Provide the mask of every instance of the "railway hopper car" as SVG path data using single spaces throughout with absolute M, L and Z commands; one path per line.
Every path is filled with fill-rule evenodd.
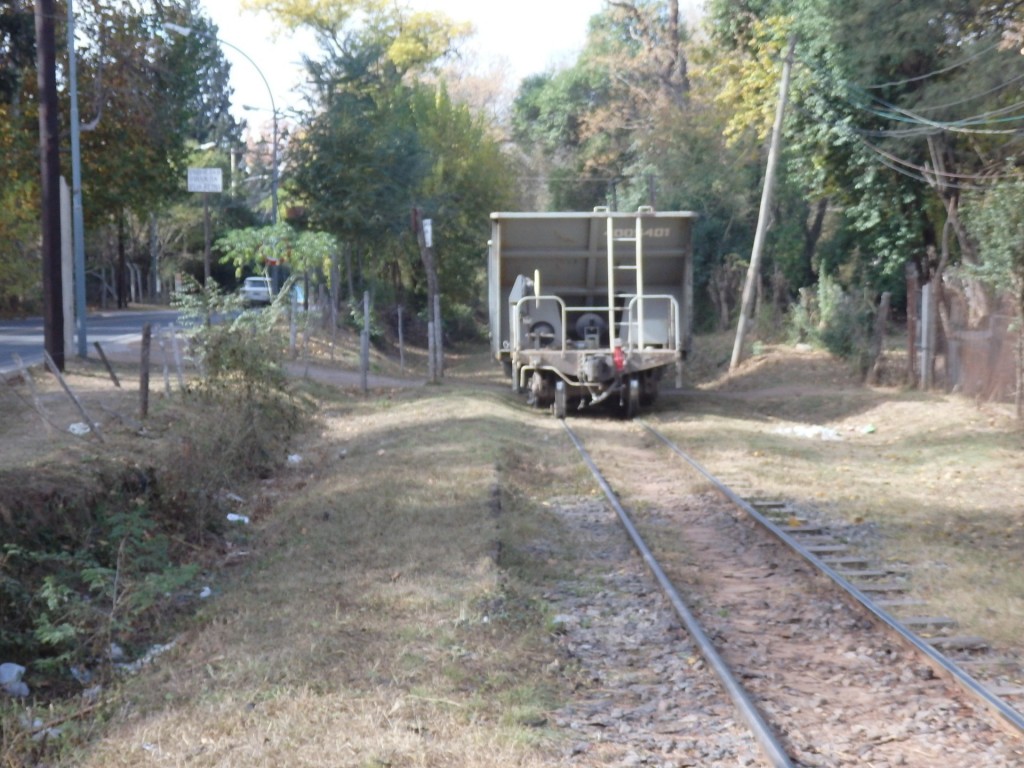
M 563 418 L 570 404 L 580 408 L 607 402 L 617 405 L 628 418 L 657 397 L 659 383 L 666 372 L 674 368 L 677 387 L 692 340 L 692 228 L 697 215 L 690 212 L 661 212 L 645 207 L 634 213 L 614 212 L 600 208 L 590 212 L 522 213 L 492 212 L 488 267 L 490 327 L 493 355 L 504 365 L 515 392 L 526 391 L 530 402 L 539 407 L 552 407 L 556 416 Z

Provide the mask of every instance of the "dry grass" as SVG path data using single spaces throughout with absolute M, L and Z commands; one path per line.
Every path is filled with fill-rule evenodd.
M 544 609 L 511 566 L 523 541 L 544 526 L 535 516 L 543 511 L 515 493 L 516 474 L 546 472 L 528 457 L 536 425 L 521 423 L 518 412 L 487 391 L 467 394 L 455 385 L 361 401 L 338 396 L 323 404 L 321 428 L 301 450 L 304 462 L 258 490 L 262 505 L 254 509 L 256 562 L 217 587 L 220 594 L 171 657 L 143 681 L 129 683 L 122 696 L 132 703 L 126 717 L 87 753 L 74 756 L 76 766 L 137 765 L 143 758 L 157 764 L 224 765 L 540 765 L 549 763 L 552 736 L 539 727 L 563 684 L 543 671 L 550 661 Z M 501 514 L 494 491 L 501 473 L 508 485 Z
M 957 617 L 966 633 L 976 633 L 1010 649 L 1020 648 L 1020 620 L 1024 613 L 1024 483 L 1023 434 L 1009 404 L 978 403 L 956 396 L 894 388 L 863 388 L 844 367 L 821 352 L 797 352 L 782 346 L 746 363 L 734 374 L 721 376 L 674 404 L 663 403 L 660 418 L 710 470 L 732 478 L 749 478 L 759 496 L 787 498 L 843 523 L 883 560 L 910 565 L 915 591 L 929 601 L 935 613 Z M 834 430 L 839 440 L 801 436 L 809 426 Z
M 309 384 L 320 405 L 318 427 L 297 450 L 304 460 L 268 481 L 238 489 L 254 522 L 238 545 L 252 554 L 243 564 L 210 577 L 215 595 L 172 652 L 110 695 L 109 722 L 87 725 L 103 736 L 64 759 L 75 766 L 191 765 L 198 766 L 537 766 L 554 764 L 564 752 L 563 735 L 544 727 L 545 714 L 569 694 L 566 677 L 546 671 L 555 657 L 549 641 L 543 584 L 574 569 L 572 559 L 552 557 L 547 543 L 564 535 L 543 504 L 555 496 L 596 492 L 554 420 L 537 414 L 514 398 L 485 352 L 453 352 L 444 385 L 376 392 L 366 399 L 320 384 Z M 729 355 L 720 340 L 699 340 L 689 394 L 663 398 L 652 416 L 714 472 L 752 479 L 761 494 L 792 498 L 864 531 L 880 556 L 913 564 L 916 586 L 943 612 L 995 641 L 1019 648 L 1019 618 L 1024 607 L 1024 512 L 1021 508 L 1022 435 L 1006 408 L 939 395 L 859 387 L 844 367 L 821 354 L 774 348 L 727 377 L 717 364 Z M 808 425 L 832 427 L 844 439 L 832 442 L 796 436 L 790 428 Z M 397 375 L 393 362 L 379 361 L 385 374 Z

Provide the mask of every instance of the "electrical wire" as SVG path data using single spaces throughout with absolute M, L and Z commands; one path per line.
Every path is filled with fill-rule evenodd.
M 874 155 L 879 164 L 899 174 L 918 182 L 933 185 L 935 178 L 942 178 L 946 188 L 964 191 L 983 191 L 989 189 L 992 183 L 1007 180 L 1021 180 L 1024 175 L 988 173 L 984 174 L 964 174 L 948 172 L 940 172 L 904 159 L 868 141 L 863 137 L 866 132 L 841 122 L 825 120 L 796 104 L 793 109 L 803 114 L 811 121 L 840 132 L 851 138 Z M 1017 141 L 1024 137 L 1018 133 Z M 986 184 L 968 183 L 970 182 L 986 182 Z M 931 135 L 936 135 L 938 131 L 931 131 Z
M 931 177 L 949 179 L 958 179 L 974 181 L 990 181 L 996 178 L 994 174 L 964 173 L 958 173 L 946 171 L 940 172 L 935 169 L 919 165 L 903 159 L 863 139 L 862 143 L 874 152 L 884 158 L 905 167 Z M 1018 177 L 1016 173 L 1009 177 Z
M 974 94 L 959 100 L 940 105 L 922 107 L 918 107 L 917 111 L 921 112 L 934 111 L 960 105 L 990 95 L 1003 89 L 1023 79 L 1024 79 L 1024 72 L 980 94 Z
M 816 79 L 844 92 L 860 96 L 862 101 L 847 97 L 838 99 L 848 106 L 886 120 L 918 126 L 913 129 L 903 129 L 912 132 L 892 135 L 916 135 L 912 133 L 926 128 L 926 132 L 945 131 L 956 133 L 991 135 L 1011 135 L 1020 132 L 1019 128 L 1001 128 L 979 127 L 1001 123 L 1015 123 L 1024 122 L 1024 113 L 1007 115 L 1015 110 L 1024 108 L 1024 101 L 990 110 L 953 121 L 942 121 L 928 118 L 919 112 L 942 108 L 938 105 L 910 110 L 867 92 L 865 88 L 849 81 L 842 81 L 801 59 L 801 63 Z M 1021 74 L 982 94 L 976 94 L 961 101 L 964 102 L 979 98 L 1006 87 L 1024 78 Z M 829 100 L 837 99 L 836 95 L 818 91 L 820 96 Z
M 862 86 L 866 90 L 874 90 L 917 82 L 937 76 L 952 71 L 973 61 L 988 52 L 999 47 L 1000 43 L 997 42 L 957 62 L 955 62 L 943 68 L 914 77 L 901 80 Z

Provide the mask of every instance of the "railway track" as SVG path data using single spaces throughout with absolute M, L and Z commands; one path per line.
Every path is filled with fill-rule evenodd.
M 604 609 L 613 623 L 635 608 L 638 591 L 651 612 L 672 611 L 686 631 L 675 633 L 674 650 L 659 649 L 649 661 L 637 647 L 627 666 L 665 674 L 669 680 L 630 680 L 632 703 L 611 709 L 631 724 L 627 736 L 640 739 L 626 763 L 638 765 L 907 766 L 1014 766 L 1024 764 L 1024 719 L 913 628 L 940 626 L 938 616 L 898 621 L 878 599 L 892 601 L 888 571 L 881 572 L 827 540 L 821 528 L 799 518 L 781 502 L 762 500 L 760 510 L 718 480 L 652 427 L 636 422 L 623 433 L 621 424 L 595 420 L 565 429 L 600 485 L 637 552 L 665 595 L 651 608 L 653 588 L 636 587 L 644 578 L 620 565 L 607 591 L 624 590 L 620 607 L 603 591 Z M 615 721 L 606 707 L 586 704 L 559 717 L 562 724 L 606 740 Z M 583 667 L 598 665 L 593 621 L 582 622 L 569 616 L 565 621 L 565 643 Z M 565 518 L 592 536 L 607 521 L 606 509 L 566 504 Z M 719 681 L 717 699 L 708 691 L 711 674 Z M 615 673 L 596 671 L 606 689 Z M 607 529 L 599 547 L 612 552 Z M 948 647 L 969 646 L 970 638 L 961 638 Z M 582 611 L 587 601 L 578 601 L 569 610 Z M 679 457 L 668 471 L 668 455 Z

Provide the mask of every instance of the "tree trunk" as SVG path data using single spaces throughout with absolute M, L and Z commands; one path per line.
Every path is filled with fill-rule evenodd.
M 829 201 L 828 198 L 822 198 L 815 205 L 809 226 L 805 225 L 804 230 L 804 245 L 802 254 L 801 267 L 803 271 L 803 277 L 809 283 L 813 277 L 813 258 L 822 234 Z
M 345 245 L 344 250 L 345 268 L 347 281 L 348 297 L 349 303 L 354 302 L 355 293 L 353 267 L 351 245 Z M 338 294 L 340 297 L 340 290 Z
M 687 68 L 687 63 L 682 44 L 679 20 L 680 11 L 678 0 L 670 0 L 668 18 L 669 55 L 668 80 L 671 85 L 675 86 L 681 94 L 689 94 L 690 86 Z
M 879 306 L 877 308 L 871 347 L 871 359 L 867 382 L 871 386 L 875 386 L 879 383 L 882 366 L 884 341 L 890 308 L 891 294 L 887 291 L 882 294 Z

